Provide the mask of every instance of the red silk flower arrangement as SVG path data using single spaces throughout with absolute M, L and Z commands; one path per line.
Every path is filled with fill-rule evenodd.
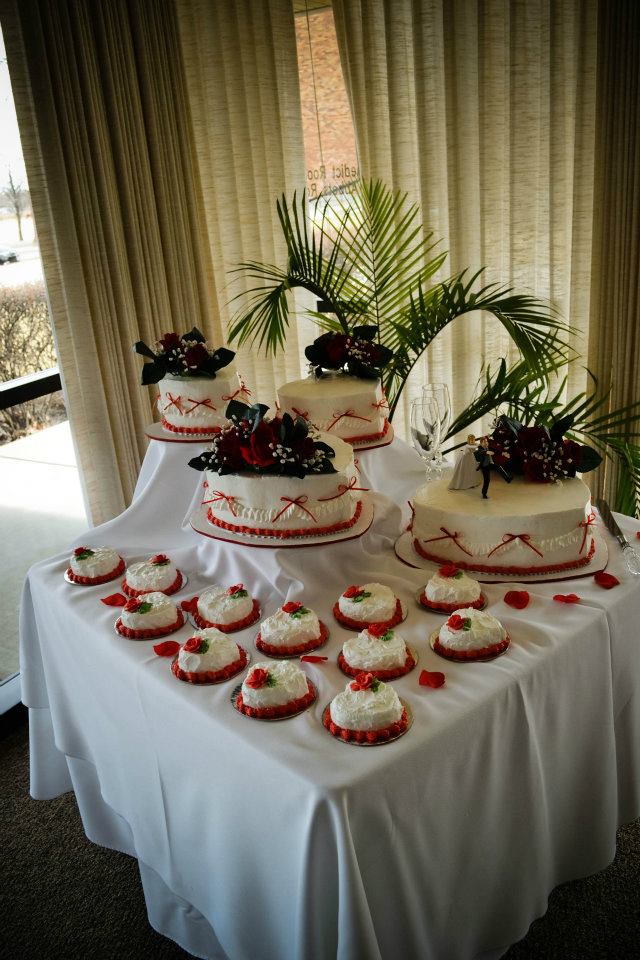
M 543 483 L 552 483 L 559 479 L 575 477 L 577 472 L 584 473 L 595 468 L 603 460 L 596 450 L 586 444 L 582 444 L 563 436 L 572 426 L 576 415 L 571 414 L 548 425 L 536 425 L 526 426 L 515 420 L 504 415 L 497 418 L 493 432 L 489 439 L 489 448 L 493 455 L 493 463 L 507 469 L 510 473 L 523 475 L 527 480 Z
M 389 363 L 393 356 L 393 351 L 377 341 L 378 329 L 375 325 L 364 325 L 356 327 L 349 333 L 329 331 L 316 338 L 305 350 L 305 355 L 313 367 L 316 376 L 321 377 L 324 370 L 345 370 L 349 375 L 365 379 L 378 379 L 381 369 Z
M 197 328 L 193 328 L 181 336 L 174 332 L 166 333 L 155 345 L 155 353 L 142 341 L 138 341 L 134 346 L 135 351 L 148 359 L 149 363 L 144 363 L 142 371 L 142 384 L 147 385 L 157 383 L 168 374 L 175 376 L 196 376 L 214 379 L 218 370 L 226 366 L 233 360 L 235 353 L 225 348 L 210 350 L 203 335 Z

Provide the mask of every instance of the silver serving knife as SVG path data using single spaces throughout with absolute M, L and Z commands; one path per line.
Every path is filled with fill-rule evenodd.
M 599 497 L 596 501 L 597 508 L 607 528 L 618 541 L 623 552 L 623 555 L 630 573 L 636 575 L 640 575 L 640 553 L 631 546 L 612 514 L 607 501 Z

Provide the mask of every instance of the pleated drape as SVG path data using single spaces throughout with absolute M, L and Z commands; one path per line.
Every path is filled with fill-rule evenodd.
M 332 0 L 341 57 L 352 105 L 361 170 L 364 177 L 379 177 L 421 203 L 424 223 L 450 254 L 442 276 L 467 268 L 486 267 L 485 277 L 553 301 L 576 333 L 578 350 L 586 352 L 590 284 L 597 3 L 566 0 Z M 496 320 L 476 315 L 459 319 L 437 338 L 415 370 L 404 396 L 404 409 L 426 379 L 448 382 L 456 413 L 468 403 L 483 362 L 515 354 Z M 572 393 L 584 387 L 584 372 L 578 365 L 570 372 L 568 388 Z

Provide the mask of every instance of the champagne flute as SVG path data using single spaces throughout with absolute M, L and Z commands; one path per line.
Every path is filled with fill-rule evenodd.
M 432 396 L 425 399 L 417 399 L 411 402 L 410 425 L 412 439 L 415 449 L 426 464 L 427 482 L 440 475 L 439 463 L 434 459 L 440 440 L 440 427 L 441 417 L 437 401 Z
M 440 437 L 434 459 L 442 469 L 446 465 L 446 460 L 442 455 L 440 447 L 445 437 L 450 424 L 452 415 L 451 410 L 451 402 L 448 387 L 444 382 L 430 382 L 423 385 L 422 390 L 423 399 L 426 400 L 431 397 L 435 399 L 438 405 L 440 413 Z

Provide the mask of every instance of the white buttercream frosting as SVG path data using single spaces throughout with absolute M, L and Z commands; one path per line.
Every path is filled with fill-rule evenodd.
M 197 607 L 199 615 L 205 620 L 224 625 L 245 619 L 251 614 L 253 607 L 253 599 L 249 594 L 245 597 L 234 598 L 227 593 L 227 587 L 216 585 L 211 585 L 203 590 L 198 597 Z
M 206 652 L 193 653 L 184 650 L 184 645 L 180 650 L 178 656 L 178 665 L 184 672 L 212 672 L 221 670 L 226 666 L 238 660 L 240 656 L 238 645 L 225 634 L 215 628 L 206 628 L 195 632 L 191 635 L 205 640 L 208 644 Z
M 177 576 L 177 571 L 172 561 L 163 565 L 153 564 L 150 559 L 132 564 L 126 571 L 125 578 L 128 586 L 132 589 L 138 591 L 163 591 L 173 584 Z
M 381 433 L 389 408 L 383 400 L 381 380 L 357 378 L 341 372 L 331 372 L 319 378 L 313 376 L 285 384 L 277 389 L 281 411 L 305 416 L 318 429 L 339 437 L 355 437 Z
M 451 630 L 446 623 L 440 628 L 439 640 L 442 645 L 451 649 L 460 650 L 468 650 L 481 649 L 501 642 L 506 636 L 506 631 L 502 624 L 494 617 L 488 613 L 471 608 L 462 608 L 455 611 L 455 615 L 471 621 L 470 629 Z
M 151 605 L 151 609 L 144 613 L 121 611 L 121 621 L 124 627 L 135 630 L 151 630 L 168 626 L 175 623 L 178 618 L 178 609 L 171 599 L 161 592 L 150 592 L 139 598 L 142 603 Z
M 292 646 L 319 638 L 320 633 L 320 626 L 318 617 L 315 612 L 306 608 L 308 612 L 301 615 L 291 616 L 280 608 L 271 616 L 265 619 L 261 624 L 260 630 L 261 638 L 264 642 L 274 646 Z
M 470 603 L 479 599 L 481 592 L 480 586 L 478 582 L 461 571 L 454 577 L 446 577 L 438 573 L 434 574 L 427 583 L 425 590 L 427 599 L 434 602 L 455 603 Z
M 120 562 L 120 557 L 116 550 L 107 547 L 89 547 L 93 555 L 81 560 L 73 554 L 70 559 L 69 565 L 73 573 L 78 576 L 92 578 L 97 578 L 110 573 L 117 568 Z
M 195 377 L 182 377 L 167 375 L 158 384 L 159 397 L 158 408 L 163 418 L 173 426 L 179 428 L 218 428 L 227 423 L 225 412 L 229 402 L 229 398 L 241 388 L 242 382 L 234 366 L 230 365 L 219 370 L 214 378 L 201 376 Z M 245 392 L 238 392 L 235 399 L 245 403 L 249 395 L 245 388 Z
M 330 705 L 330 713 L 332 722 L 346 729 L 367 731 L 385 728 L 401 719 L 403 708 L 396 692 L 391 685 L 379 681 L 376 693 L 372 689 L 355 691 L 351 689 L 352 680 L 343 691 L 335 696 Z
M 245 705 L 254 708 L 270 707 L 283 705 L 305 696 L 308 691 L 306 673 L 292 661 L 270 661 L 256 663 L 250 670 L 242 685 L 242 698 Z M 275 682 L 273 686 L 264 686 L 258 689 L 254 689 L 246 684 L 246 680 L 256 668 L 267 671 Z
M 388 630 L 389 637 L 388 641 L 374 636 L 364 630 L 355 637 L 347 640 L 343 646 L 343 655 L 349 666 L 363 671 L 396 669 L 405 665 L 407 654 L 406 644 L 402 637 L 394 630 Z
M 388 621 L 394 616 L 396 608 L 396 598 L 391 589 L 383 584 L 375 583 L 360 584 L 361 589 L 371 595 L 356 603 L 353 599 L 341 596 L 338 602 L 340 611 L 347 617 L 367 624 Z

